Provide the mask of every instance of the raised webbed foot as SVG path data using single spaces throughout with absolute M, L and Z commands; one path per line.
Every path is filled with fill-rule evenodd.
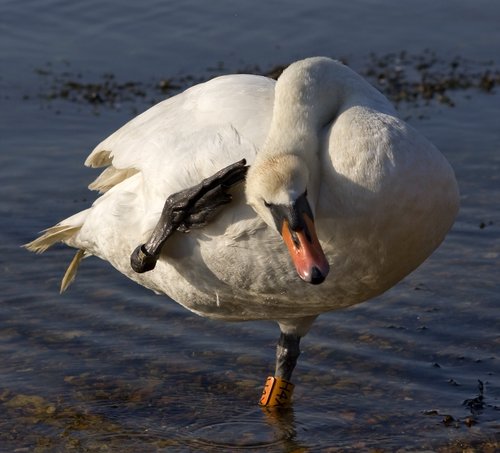
M 232 198 L 227 189 L 244 180 L 248 168 L 244 159 L 224 168 L 195 186 L 173 194 L 168 197 L 159 220 L 149 240 L 144 244 L 138 246 L 131 255 L 131 266 L 135 272 L 143 273 L 154 269 L 162 248 L 168 238 L 176 231 L 187 232 L 192 229 L 201 228 L 208 224 L 218 212 L 219 207 L 230 202 Z

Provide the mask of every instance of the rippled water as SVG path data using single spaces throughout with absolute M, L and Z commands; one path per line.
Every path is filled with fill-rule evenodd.
M 455 55 L 467 60 L 471 71 L 500 66 L 500 6 L 490 1 L 445 3 L 426 1 L 400 7 L 397 1 L 267 2 L 261 6 L 231 2 L 119 2 L 0 1 L 0 141 L 1 218 L 0 391 L 0 451 L 321 451 L 422 449 L 452 451 L 471 445 L 492 452 L 500 430 L 499 298 L 500 290 L 500 94 L 471 89 L 452 92 L 454 107 L 439 102 L 400 104 L 401 111 L 440 148 L 454 166 L 461 186 L 462 206 L 459 219 L 442 247 L 420 268 L 389 292 L 366 304 L 321 316 L 302 344 L 303 351 L 294 378 L 296 386 L 294 408 L 282 414 L 263 411 L 256 404 L 264 380 L 273 367 L 278 328 L 271 323 L 222 324 L 194 316 L 167 299 L 136 286 L 96 258 L 84 261 L 76 283 L 65 295 L 58 296 L 59 281 L 73 253 L 62 246 L 37 257 L 20 248 L 40 230 L 87 206 L 94 196 L 85 187 L 96 175 L 81 164 L 93 145 L 162 94 L 145 88 L 146 96 L 122 96 L 109 105 L 55 96 L 65 79 L 91 83 L 110 73 L 122 82 L 132 81 L 148 88 L 159 80 L 207 78 L 216 73 L 283 64 L 307 55 L 320 54 L 346 58 L 356 70 L 364 70 L 374 52 L 379 55 L 405 50 L 418 57 L 429 49 L 445 62 Z

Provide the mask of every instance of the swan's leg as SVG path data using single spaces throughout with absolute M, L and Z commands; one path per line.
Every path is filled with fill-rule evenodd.
M 248 168 L 246 162 L 242 160 L 223 169 L 195 186 L 169 196 L 166 201 L 160 218 L 149 240 L 144 244 L 138 246 L 131 255 L 131 266 L 135 272 L 142 273 L 154 269 L 162 248 L 168 238 L 177 230 L 187 232 L 191 229 L 203 227 L 215 216 L 219 207 L 231 201 L 231 195 L 226 191 L 231 187 L 244 179 Z
M 300 354 L 300 336 L 292 334 L 286 334 L 282 332 L 277 346 L 276 357 L 276 365 L 275 376 L 290 381 L 292 374 L 297 362 L 297 360 Z
M 276 364 L 275 377 L 271 376 L 267 378 L 259 404 L 268 407 L 286 407 L 290 405 L 294 386 L 290 381 L 294 369 L 300 354 L 300 341 L 301 337 L 295 334 L 288 334 L 282 332 L 277 346 L 276 357 Z

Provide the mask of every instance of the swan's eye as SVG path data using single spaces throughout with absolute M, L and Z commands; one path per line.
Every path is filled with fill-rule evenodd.
M 268 208 L 272 207 L 271 206 L 271 203 L 268 203 L 268 202 L 264 200 L 264 205 Z

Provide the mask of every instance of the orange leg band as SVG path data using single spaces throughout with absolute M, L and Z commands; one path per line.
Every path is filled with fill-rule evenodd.
M 269 407 L 286 407 L 290 406 L 294 387 L 292 383 L 279 377 L 270 376 L 267 379 L 258 405 Z

